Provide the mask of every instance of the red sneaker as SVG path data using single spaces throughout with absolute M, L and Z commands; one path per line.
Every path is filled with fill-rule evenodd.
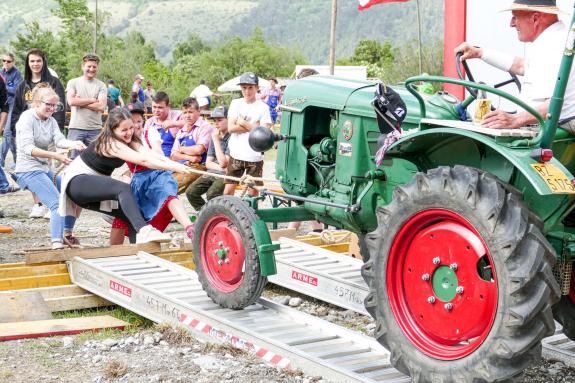
M 194 226 L 192 225 L 188 225 L 185 229 L 187 235 L 189 239 L 193 241 L 193 234 Z

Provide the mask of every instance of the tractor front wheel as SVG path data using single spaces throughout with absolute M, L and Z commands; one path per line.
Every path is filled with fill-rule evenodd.
M 193 255 L 197 274 L 204 290 L 213 301 L 223 307 L 233 309 L 241 309 L 254 303 L 260 296 L 268 279 L 261 274 L 256 242 L 251 227 L 258 218 L 253 209 L 244 201 L 236 197 L 222 196 L 211 200 L 201 209 L 194 227 Z
M 365 237 L 371 258 L 363 266 L 362 273 L 369 287 L 369 293 L 365 300 L 366 308 L 376 320 L 375 336 L 391 353 L 391 362 L 396 368 L 412 377 L 413 382 L 499 382 L 515 377 L 541 355 L 541 338 L 552 334 L 554 330 L 551 307 L 558 298 L 559 290 L 552 273 L 553 250 L 540 231 L 540 223 L 521 201 L 520 197 L 491 175 L 468 167 L 458 166 L 433 169 L 426 174 L 418 173 L 411 183 L 396 188 L 391 203 L 377 210 L 378 228 Z

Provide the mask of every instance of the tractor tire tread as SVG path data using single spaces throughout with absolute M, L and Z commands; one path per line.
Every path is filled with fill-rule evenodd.
M 261 275 L 259 260 L 255 238 L 251 229 L 252 225 L 258 218 L 254 210 L 244 201 L 239 198 L 231 196 L 220 196 L 209 201 L 202 209 L 195 224 L 194 231 L 193 256 L 200 282 L 204 290 L 213 301 L 223 307 L 231 309 L 242 309 L 254 303 L 260 296 L 267 283 L 267 278 Z M 200 242 L 202 228 L 208 218 L 215 213 L 225 214 L 232 220 L 240 232 L 244 243 L 246 255 L 245 262 L 244 279 L 237 289 L 229 293 L 222 292 L 212 286 L 204 273 L 200 252 Z
M 463 166 L 431 168 L 427 173 L 418 173 L 410 183 L 396 187 L 391 203 L 377 210 L 378 228 L 365 236 L 371 258 L 362 266 L 362 274 L 369 288 L 369 292 L 365 300 L 365 306 L 376 322 L 376 339 L 390 351 L 392 364 L 403 373 L 409 374 L 415 383 L 448 382 L 463 382 L 486 383 L 509 381 L 520 375 L 523 370 L 541 355 L 541 339 L 554 333 L 551 307 L 559 298 L 559 288 L 551 272 L 555 258 L 553 249 L 540 231 L 541 221 L 525 206 L 517 189 L 505 184 L 492 175 L 480 170 Z M 387 253 L 394 237 L 394 233 L 409 215 L 426 208 L 440 208 L 447 205 L 452 210 L 451 201 L 458 205 L 454 208 L 475 216 L 473 224 L 484 238 L 491 253 L 499 256 L 493 257 L 499 279 L 499 307 L 491 332 L 481 345 L 471 354 L 458 360 L 444 361 L 430 357 L 414 347 L 401 331 L 389 306 L 385 281 L 385 266 L 387 262 Z

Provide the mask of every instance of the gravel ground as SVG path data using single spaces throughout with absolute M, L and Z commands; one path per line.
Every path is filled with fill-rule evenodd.
M 139 329 L 122 332 L 113 332 L 0 343 L 0 382 L 241 382 L 327 382 L 321 378 L 299 372 L 282 371 L 240 351 L 203 342 L 162 326 L 152 329 Z M 21 250 L 49 246 L 48 220 L 27 218 L 33 202 L 28 192 L 19 192 L 0 196 L 0 207 L 7 216 L 0 220 L 0 224 L 12 226 L 15 232 L 11 234 L 0 234 L 0 263 L 20 262 L 24 260 Z M 371 318 L 318 301 L 269 284 L 264 296 L 349 328 L 371 335 L 375 326 Z M 528 369 L 518 382 L 575 382 L 575 371 L 559 362 L 545 361 Z M 102 246 L 108 242 L 109 225 L 96 213 L 85 211 L 77 223 L 75 232 L 83 244 Z M 178 224 L 171 224 L 167 230 L 181 237 L 182 231 Z M 269 175 L 272 164 L 268 164 L 266 170 Z

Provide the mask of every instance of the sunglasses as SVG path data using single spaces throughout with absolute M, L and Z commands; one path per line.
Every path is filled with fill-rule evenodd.
M 5 63 L 11 63 L 14 61 L 10 60 L 3 59 L 2 61 Z

